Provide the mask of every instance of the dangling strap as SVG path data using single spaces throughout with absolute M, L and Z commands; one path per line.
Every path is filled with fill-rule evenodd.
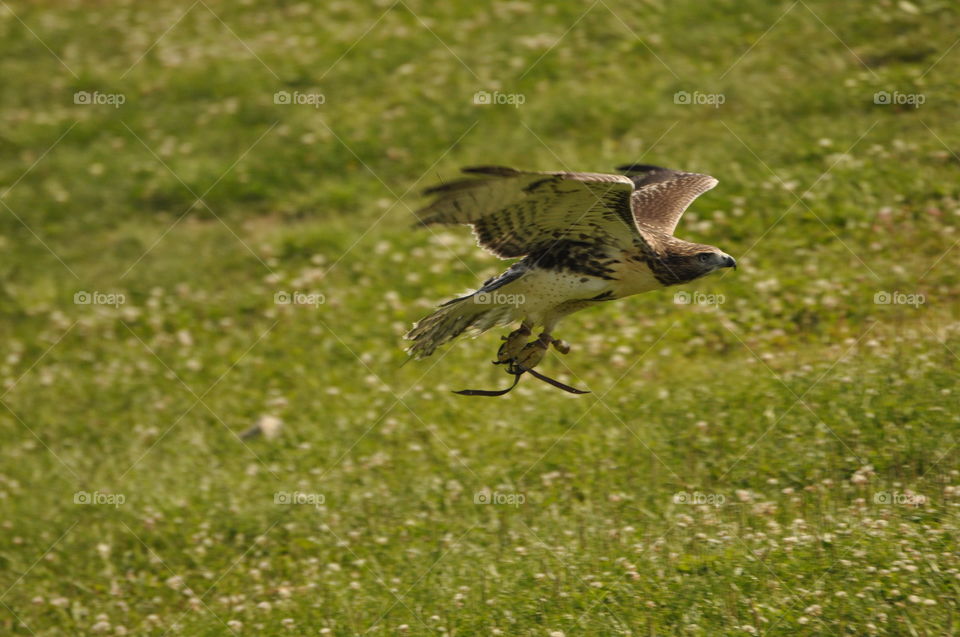
M 592 393 L 589 391 L 581 390 L 568 385 L 559 381 L 546 376 L 532 369 L 528 369 L 527 371 L 536 378 L 565 391 L 574 394 L 583 394 Z
M 452 393 L 468 396 L 488 396 L 492 397 L 505 395 L 513 389 L 518 383 L 523 372 L 514 374 L 514 381 L 508 388 L 501 390 L 482 390 L 470 389 L 455 391 Z
M 528 372 L 536 378 L 569 393 L 580 395 L 590 393 L 590 391 L 581 390 L 544 375 L 532 369 L 519 368 L 519 371 L 511 372 L 514 376 L 514 381 L 508 388 L 501 390 L 484 390 L 470 389 L 453 391 L 454 394 L 469 396 L 483 396 L 492 397 L 501 396 L 506 394 L 516 387 L 523 373 Z

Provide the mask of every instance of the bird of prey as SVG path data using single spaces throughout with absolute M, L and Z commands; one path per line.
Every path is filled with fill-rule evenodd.
M 470 224 L 480 246 L 499 257 L 520 260 L 470 294 L 443 303 L 436 311 L 417 322 L 405 337 L 413 342 L 406 351 L 416 359 L 427 357 L 439 347 L 464 333 L 475 334 L 520 320 L 520 327 L 505 337 L 496 360 L 518 376 L 538 365 L 550 345 L 567 354 L 569 346 L 552 335 L 560 318 L 590 306 L 665 287 L 687 283 L 723 268 L 736 267 L 735 259 L 716 247 L 685 241 L 672 236 L 682 214 L 694 199 L 719 183 L 712 176 L 636 164 L 619 167 L 620 174 L 522 171 L 500 166 L 464 167 L 467 177 L 430 188 L 424 192 L 434 200 L 416 214 L 421 224 Z M 532 330 L 542 325 L 539 337 L 527 343 Z M 498 392 L 476 392 L 491 396 Z

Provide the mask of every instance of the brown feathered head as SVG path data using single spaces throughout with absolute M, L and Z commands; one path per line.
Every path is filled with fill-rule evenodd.
M 736 268 L 737 264 L 734 258 L 714 246 L 685 241 L 664 233 L 655 231 L 647 231 L 642 230 L 650 249 L 645 256 L 649 267 L 659 282 L 666 286 L 686 283 L 707 275 L 719 269 L 730 267 Z

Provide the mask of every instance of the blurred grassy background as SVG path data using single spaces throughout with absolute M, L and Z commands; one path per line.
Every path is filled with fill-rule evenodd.
M 775 2 L 397 3 L 215 2 L 0 2 L 0 248 L 2 337 L 0 624 L 10 634 L 503 634 L 951 634 L 957 614 L 958 265 L 957 8 L 948 2 Z M 579 399 L 529 381 L 499 401 L 453 397 L 448 389 L 505 385 L 508 377 L 488 364 L 499 342 L 494 332 L 403 368 L 402 332 L 431 307 L 505 267 L 475 247 L 467 230 L 410 231 L 419 190 L 472 163 L 599 172 L 637 160 L 711 174 L 721 181 L 684 216 L 678 236 L 721 246 L 741 268 L 684 290 L 724 296 L 720 306 L 678 305 L 669 290 L 578 313 L 560 326 L 575 351 L 546 361 L 542 370 L 595 392 Z M 286 423 L 276 439 L 237 437 L 263 414 Z M 284 505 L 276 493 L 323 494 L 323 507 Z M 522 106 L 475 104 L 478 90 L 522 97 Z M 120 507 L 76 504 L 79 491 L 123 497 Z M 276 304 L 278 292 L 322 296 L 317 306 Z M 490 491 L 524 501 L 518 506 L 474 504 Z M 322 97 L 322 105 L 277 103 L 276 93 Z M 721 106 L 677 103 L 684 94 L 723 97 Z M 922 296 L 921 304 L 875 302 L 892 293 Z M 119 295 L 120 304 L 82 303 L 83 294 Z

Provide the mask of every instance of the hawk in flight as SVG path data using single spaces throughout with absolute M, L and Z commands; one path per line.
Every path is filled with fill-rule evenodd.
M 433 201 L 417 213 L 422 224 L 462 224 L 471 225 L 481 247 L 504 259 L 521 259 L 472 293 L 446 302 L 416 324 L 405 337 L 413 342 L 407 350 L 416 360 L 431 355 L 437 348 L 464 333 L 479 334 L 491 328 L 521 320 L 521 326 L 506 337 L 496 360 L 518 376 L 537 365 L 550 345 L 566 354 L 570 346 L 552 336 L 558 321 L 570 313 L 598 304 L 669 286 L 687 283 L 723 268 L 736 267 L 735 259 L 714 246 L 685 241 L 672 236 L 681 216 L 694 199 L 719 183 L 711 176 L 639 164 L 619 167 L 621 174 L 522 171 L 500 166 L 469 167 L 462 170 L 468 177 L 427 189 Z M 540 337 L 527 343 L 533 329 L 542 326 Z

